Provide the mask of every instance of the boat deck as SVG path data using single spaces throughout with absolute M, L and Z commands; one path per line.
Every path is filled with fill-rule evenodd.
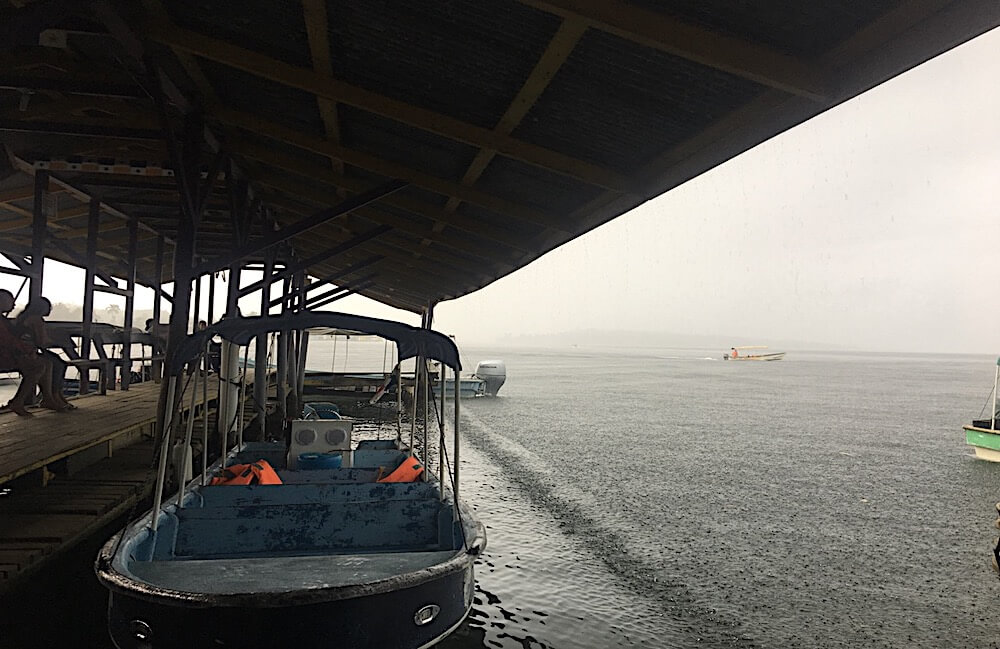
M 130 567 L 132 574 L 148 583 L 175 590 L 219 594 L 246 592 L 284 592 L 292 590 L 330 588 L 375 582 L 424 569 L 445 562 L 456 554 L 455 550 L 442 551 L 382 553 L 201 560 L 133 562 Z

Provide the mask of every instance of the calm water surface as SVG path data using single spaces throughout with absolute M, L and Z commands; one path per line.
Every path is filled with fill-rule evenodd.
M 467 624 L 439 646 L 449 649 L 547 647 L 1000 647 L 999 580 L 989 567 L 989 547 L 995 535 L 993 505 L 1000 497 L 1000 466 L 976 460 L 965 445 L 960 425 L 980 413 L 992 387 L 992 357 L 794 353 L 777 363 L 723 363 L 718 352 L 683 350 L 618 350 L 613 353 L 463 350 L 467 367 L 486 357 L 505 359 L 509 376 L 499 398 L 463 401 L 462 494 L 488 526 L 489 546 L 477 565 L 477 599 Z M 61 607 L 68 596 L 75 598 L 71 610 L 59 614 L 77 646 L 110 646 L 103 640 L 103 593 L 89 575 L 90 548 L 61 568 L 65 573 L 20 599 L 19 608 Z M 51 646 L 54 631 L 39 628 L 25 635 L 24 613 L 9 603 L 2 613 L 18 642 L 1 646 Z

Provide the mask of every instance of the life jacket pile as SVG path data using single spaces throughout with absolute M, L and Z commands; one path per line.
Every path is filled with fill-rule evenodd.
M 252 463 L 231 465 L 223 470 L 221 475 L 210 480 L 210 486 L 247 485 L 265 484 L 280 485 L 282 481 L 272 466 L 266 460 L 262 459 Z
M 424 470 L 422 465 L 415 457 L 409 456 L 396 469 L 384 477 L 377 479 L 378 483 L 403 483 L 414 482 L 418 480 Z M 380 466 L 380 474 L 382 469 Z

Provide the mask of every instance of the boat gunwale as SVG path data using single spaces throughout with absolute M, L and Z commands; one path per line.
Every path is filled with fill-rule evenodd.
M 446 561 L 414 571 L 364 583 L 318 588 L 303 588 L 280 592 L 202 593 L 176 590 L 154 585 L 122 572 L 113 565 L 113 558 L 120 535 L 149 524 L 150 512 L 134 524 L 112 536 L 101 549 L 95 564 L 95 572 L 99 581 L 110 590 L 155 603 L 180 605 L 196 608 L 253 606 L 263 608 L 271 608 L 342 600 L 387 593 L 417 586 L 452 573 L 468 569 L 486 544 L 485 528 L 464 504 L 460 503 L 464 521 L 474 521 L 475 536 Z
M 968 431 L 972 431 L 990 434 L 996 435 L 1000 435 L 1000 429 L 988 429 L 977 427 L 973 425 L 963 425 L 963 429 Z M 996 421 L 1000 422 L 1000 418 Z

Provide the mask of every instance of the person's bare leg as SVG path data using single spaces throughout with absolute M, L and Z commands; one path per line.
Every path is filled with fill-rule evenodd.
M 33 396 L 35 387 L 40 379 L 40 377 L 44 370 L 43 363 L 32 360 L 23 361 L 20 370 L 22 377 L 21 382 L 15 394 L 10 401 L 8 405 L 12 411 L 21 416 L 32 416 L 25 406 L 26 401 L 29 396 Z
M 45 408 L 59 411 L 68 409 L 69 404 L 63 399 L 61 395 L 55 395 L 52 389 L 52 362 L 40 356 L 42 367 L 42 372 L 37 382 L 38 387 L 42 393 L 42 397 L 41 406 Z

